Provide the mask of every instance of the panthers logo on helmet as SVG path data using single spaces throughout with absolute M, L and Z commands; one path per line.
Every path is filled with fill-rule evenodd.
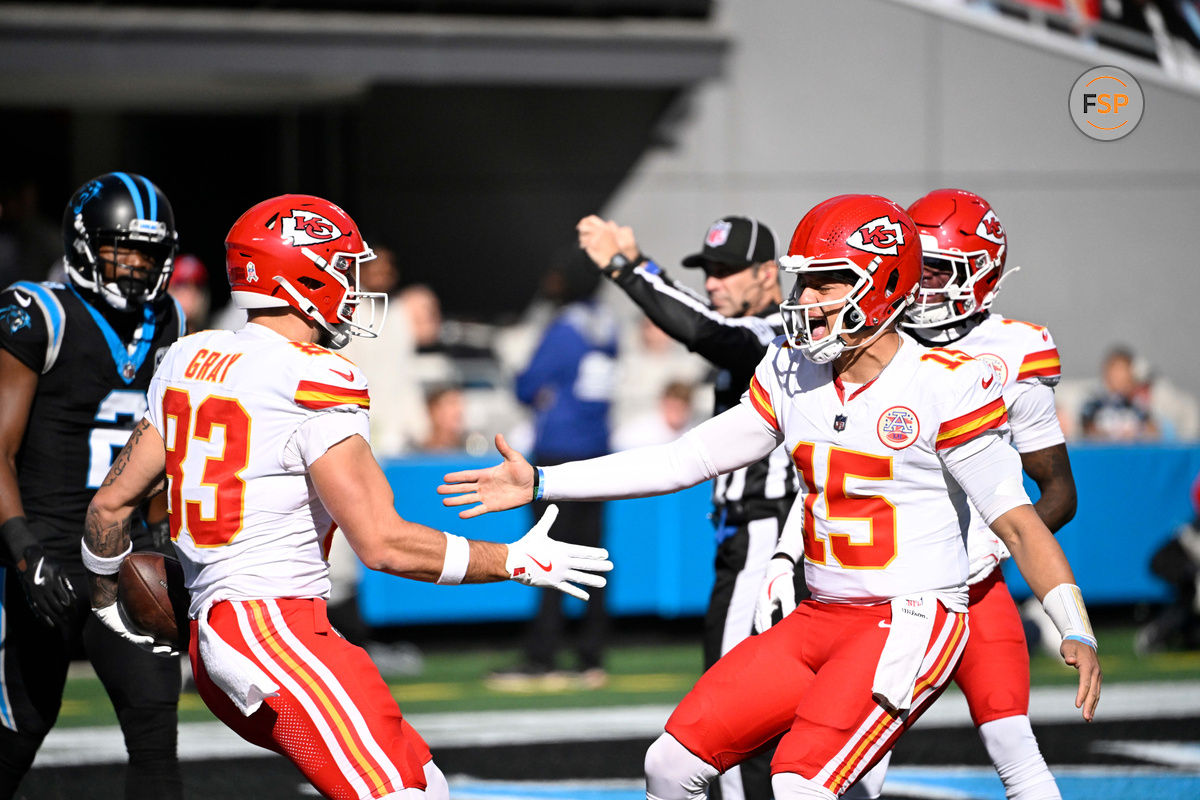
M 884 411 L 879 418 L 877 425 L 877 431 L 880 441 L 887 447 L 897 450 L 908 447 L 917 440 L 919 433 L 919 422 L 917 416 L 911 409 L 901 406 L 895 406 Z
M 308 246 L 334 240 L 345 235 L 335 224 L 325 217 L 314 212 L 303 210 L 292 210 L 291 216 L 284 217 L 280 220 L 282 237 L 296 247 Z
M 1005 233 L 1001 224 L 993 211 L 989 208 L 980 221 L 976 229 L 975 234 L 980 237 L 995 244 L 1005 244 Z
M 905 243 L 903 229 L 900 223 L 892 220 L 886 216 L 881 216 L 864 224 L 846 239 L 846 243 L 857 249 L 881 255 L 889 255 L 894 256 L 898 254 L 898 248 Z

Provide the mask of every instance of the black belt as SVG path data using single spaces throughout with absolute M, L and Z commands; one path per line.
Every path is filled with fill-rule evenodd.
M 767 518 L 778 518 L 782 521 L 790 510 L 794 500 L 794 495 L 775 499 L 757 498 L 747 501 L 730 501 L 723 503 L 716 503 L 710 517 L 715 525 L 719 527 L 723 526 L 742 525 L 755 520 Z

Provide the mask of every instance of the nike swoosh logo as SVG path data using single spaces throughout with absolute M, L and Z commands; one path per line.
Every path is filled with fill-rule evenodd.
M 44 563 L 44 558 L 39 560 L 33 579 L 35 585 L 41 586 L 45 583 L 45 579 L 42 574 L 42 571 Z
M 335 369 L 331 368 L 330 369 L 331 372 L 342 377 L 349 382 L 353 382 L 354 378 L 354 372 L 345 373 Z
M 881 619 L 878 623 L 878 627 L 887 629 L 891 627 L 891 623 Z
M 24 295 L 19 292 L 14 291 L 14 297 L 20 306 L 25 307 L 29 307 L 33 299 Z
M 990 387 L 994 379 L 994 376 L 990 376 L 985 380 L 981 382 L 982 388 L 986 389 Z
M 544 565 L 531 555 L 529 557 L 531 561 L 541 568 L 542 570 L 547 572 L 551 571 L 553 565 L 551 561 L 549 564 Z

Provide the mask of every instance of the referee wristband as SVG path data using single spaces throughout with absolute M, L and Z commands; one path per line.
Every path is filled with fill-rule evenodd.
M 446 551 L 442 571 L 436 582 L 443 585 L 456 585 L 461 583 L 467 572 L 470 558 L 470 548 L 468 539 L 447 532 L 443 532 L 446 538 Z
M 119 555 L 112 557 L 104 557 L 98 556 L 91 552 L 87 546 L 85 540 L 81 539 L 80 545 L 81 549 L 81 558 L 84 565 L 90 572 L 100 575 L 112 575 L 117 573 L 121 563 L 132 551 L 132 541 L 128 544 L 127 548 Z

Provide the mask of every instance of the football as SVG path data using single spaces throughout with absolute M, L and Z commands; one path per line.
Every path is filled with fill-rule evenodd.
M 122 561 L 118 574 L 117 600 L 132 626 L 140 633 L 151 636 L 159 643 L 170 644 L 182 651 L 186 651 L 189 634 L 188 616 L 189 594 L 185 585 L 183 570 L 178 560 L 154 551 L 141 551 L 130 554 Z

